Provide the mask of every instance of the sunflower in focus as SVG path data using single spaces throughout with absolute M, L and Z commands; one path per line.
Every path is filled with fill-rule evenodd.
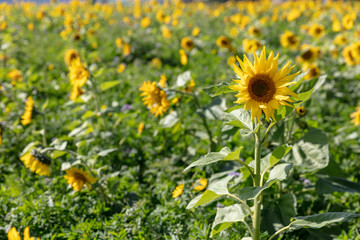
M 79 191 L 83 189 L 84 185 L 86 185 L 90 190 L 91 188 L 91 184 L 94 184 L 97 180 L 97 178 L 93 177 L 92 177 L 86 172 L 82 169 L 78 169 L 78 168 L 73 167 L 69 169 L 64 170 L 66 171 L 66 175 L 63 177 L 66 179 L 68 184 L 71 184 L 72 187 L 75 191 Z
M 220 36 L 217 40 L 216 42 L 217 46 L 221 48 L 225 48 L 230 49 L 231 47 L 231 43 L 229 38 L 225 36 Z
M 178 185 L 175 189 L 172 194 L 172 198 L 176 198 L 180 196 L 183 192 L 184 186 L 184 184 L 179 184 L 181 185 Z
M 357 107 L 356 111 L 351 114 L 350 117 L 352 118 L 351 122 L 356 126 L 360 125 L 360 106 L 358 107 Z
M 14 227 L 10 229 L 8 233 L 8 240 L 21 240 L 21 237 L 19 233 L 16 229 L 15 227 Z M 40 238 L 30 237 L 30 231 L 29 227 L 26 227 L 24 231 L 24 238 L 22 239 L 27 240 L 40 240 Z
M 148 81 L 143 83 L 139 90 L 142 91 L 141 96 L 143 97 L 142 100 L 147 107 L 150 108 L 150 112 L 156 116 L 157 117 L 158 115 L 162 116 L 168 109 L 170 105 L 170 102 L 168 101 L 166 93 L 158 87 L 156 82 L 152 82 Z
M 21 122 L 24 126 L 30 124 L 31 122 L 34 105 L 34 102 L 31 96 L 30 95 L 27 99 L 26 104 L 25 111 L 23 115 L 21 117 Z
M 64 60 L 67 66 L 71 66 L 72 61 L 78 59 L 80 60 L 80 56 L 78 52 L 74 49 L 70 49 L 66 51 L 65 55 Z
M 194 43 L 192 39 L 188 37 L 185 37 L 181 39 L 181 47 L 186 50 L 190 50 L 194 48 Z
M 69 65 L 69 72 L 70 82 L 73 86 L 77 86 L 80 87 L 84 85 L 90 75 L 86 68 L 85 67 L 81 62 L 79 58 L 72 60 L 70 67 Z
M 290 67 L 291 61 L 290 61 L 277 72 L 279 54 L 275 57 L 272 51 L 266 60 L 266 52 L 264 47 L 260 55 L 260 59 L 254 52 L 254 64 L 251 63 L 245 54 L 243 62 L 237 57 L 240 67 L 234 64 L 234 71 L 241 80 L 232 80 L 238 84 L 229 87 L 230 89 L 240 92 L 235 97 L 239 98 L 234 103 L 243 104 L 244 102 L 246 110 L 251 110 L 251 119 L 257 118 L 259 123 L 263 112 L 267 121 L 268 121 L 271 116 L 274 120 L 274 113 L 279 107 L 284 105 L 292 107 L 289 103 L 294 101 L 289 97 L 291 96 L 295 97 L 298 96 L 287 87 L 288 86 L 296 82 L 290 82 L 299 72 L 289 75 L 294 66 Z
M 32 150 L 30 153 L 26 154 L 19 159 L 24 163 L 24 165 L 28 168 L 33 172 L 40 175 L 41 176 L 50 176 L 50 168 L 51 160 L 47 157 L 43 155 L 35 150 Z
M 297 48 L 299 44 L 299 40 L 297 36 L 293 33 L 289 31 L 285 31 L 280 37 L 280 42 L 283 47 L 288 47 L 292 49 L 296 49 Z

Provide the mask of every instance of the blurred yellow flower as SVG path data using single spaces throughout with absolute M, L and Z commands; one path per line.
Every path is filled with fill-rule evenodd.
M 347 37 L 342 34 L 339 34 L 335 37 L 334 42 L 334 43 L 341 46 L 347 44 L 348 40 Z
M 77 85 L 73 85 L 72 88 L 70 95 L 70 100 L 74 101 L 85 92 Z
M 236 57 L 235 56 L 231 56 L 227 59 L 227 64 L 230 66 L 234 66 L 232 65 L 236 63 Z
M 165 75 L 163 73 L 160 77 L 159 84 L 162 88 L 164 88 L 166 84 L 167 79 Z
M 252 26 L 248 29 L 248 33 L 251 35 L 256 36 L 261 36 L 261 31 L 258 27 Z
M 21 240 L 20 234 L 17 231 L 15 227 L 14 227 L 10 229 L 8 233 L 8 240 Z M 26 227 L 24 231 L 24 240 L 35 240 L 35 238 L 34 237 L 30 237 L 30 231 L 29 227 Z M 36 240 L 40 240 L 40 238 L 36 238 Z
M 360 125 L 360 106 L 358 107 L 357 107 L 356 111 L 351 114 L 350 117 L 352 118 L 351 122 L 356 126 Z
M 231 47 L 231 43 L 229 38 L 225 36 L 221 36 L 217 39 L 216 43 L 218 47 L 222 48 L 226 48 L 230 49 Z
M 117 69 L 117 71 L 119 74 L 125 71 L 126 67 L 127 66 L 123 63 L 119 64 L 119 65 Z
M 141 26 L 144 28 L 146 28 L 150 26 L 151 22 L 150 18 L 146 17 L 144 17 L 141 21 Z
M 73 60 L 78 59 L 80 59 L 80 56 L 77 50 L 74 49 L 70 49 L 66 51 L 65 55 L 64 60 L 67 66 L 70 66 Z
M 297 115 L 299 115 L 301 117 L 306 115 L 307 113 L 307 109 L 306 108 L 302 106 L 303 107 L 297 107 L 296 110 Z
M 299 9 L 294 8 L 288 13 L 287 17 L 287 21 L 291 22 L 292 21 L 293 21 L 301 16 L 301 13 Z
M 21 122 L 23 126 L 30 124 L 31 122 L 34 105 L 34 102 L 31 96 L 30 95 L 27 99 L 26 104 L 25 111 L 23 115 L 21 117 Z
M 299 43 L 298 37 L 293 33 L 289 31 L 285 31 L 280 37 L 280 42 L 283 47 L 288 47 L 292 49 L 296 49 L 298 47 Z
M 346 14 L 342 19 L 342 23 L 343 27 L 347 30 L 349 30 L 353 28 L 354 21 L 356 17 L 354 18 L 355 17 L 351 14 Z
M 188 58 L 186 53 L 185 50 L 181 49 L 179 50 L 180 58 L 180 63 L 183 65 L 187 65 L 188 61 Z
M 359 63 L 360 62 L 356 57 L 354 51 L 354 45 L 349 45 L 344 48 L 342 52 L 342 55 L 347 65 L 355 65 Z
M 178 185 L 175 189 L 172 194 L 172 198 L 176 198 L 180 196 L 183 192 L 184 186 L 184 184 L 179 184 L 181 185 Z
M 122 38 L 117 38 L 115 42 L 117 47 L 120 48 L 122 47 L 123 42 Z
M 290 67 L 291 62 L 290 61 L 277 72 L 279 54 L 275 57 L 272 51 L 267 60 L 266 57 L 265 46 L 260 55 L 260 59 L 254 52 L 254 64 L 251 63 L 245 55 L 243 61 L 237 58 L 241 68 L 234 64 L 234 71 L 241 80 L 232 80 L 238 84 L 230 86 L 230 89 L 240 92 L 235 97 L 239 98 L 234 102 L 240 104 L 245 104 L 244 108 L 247 110 L 251 110 L 251 119 L 257 118 L 259 123 L 263 112 L 268 122 L 270 117 L 274 118 L 274 112 L 282 105 L 293 107 L 289 103 L 294 102 L 289 96 L 298 96 L 287 87 L 296 82 L 290 82 L 299 72 L 289 75 L 288 75 L 294 66 Z
M 86 83 L 88 78 L 90 75 L 86 68 L 85 67 L 81 62 L 80 59 L 77 58 L 72 61 L 70 66 L 69 67 L 69 73 L 70 83 L 75 86 L 81 87 L 82 86 Z
M 11 84 L 14 85 L 15 85 L 17 81 L 21 81 L 23 80 L 22 75 L 20 71 L 16 69 L 15 69 L 11 71 L 7 74 L 7 77 L 11 79 Z
M 317 59 L 320 53 L 320 49 L 318 47 L 306 46 L 301 48 L 305 50 L 300 54 L 300 55 L 296 57 L 296 60 L 301 63 L 308 62 L 312 62 Z
M 29 31 L 33 31 L 34 29 L 34 24 L 32 23 L 28 23 L 27 27 Z
M 143 122 L 140 122 L 138 126 L 138 134 L 141 134 L 143 131 L 144 130 L 144 126 L 145 126 Z
M 341 24 L 339 20 L 338 19 L 334 19 L 332 25 L 332 29 L 334 32 L 338 32 L 341 31 Z
M 193 79 L 190 79 L 189 83 L 185 88 L 185 92 L 187 92 L 192 93 L 196 85 Z
M 262 46 L 262 45 L 259 41 L 255 40 L 245 39 L 242 41 L 242 44 L 243 48 L 246 53 L 252 53 L 252 52 L 257 50 L 261 48 Z
M 164 26 L 161 27 L 162 36 L 167 39 L 171 38 L 172 36 L 172 32 L 168 27 Z
M 71 167 L 70 169 L 66 169 L 66 175 L 63 177 L 66 179 L 68 184 L 71 184 L 72 188 L 76 191 L 79 191 L 83 189 L 84 185 L 85 185 L 89 188 L 87 189 L 91 189 L 91 184 L 94 184 L 97 180 L 97 178 L 96 177 L 92 177 L 86 172 L 82 169 L 74 168 L 76 167 Z
M 33 172 L 41 176 L 50 176 L 50 165 L 51 163 L 49 159 L 44 157 L 40 157 L 38 156 L 42 156 L 34 150 L 32 150 L 31 153 L 28 153 L 21 157 L 20 159 L 24 164 L 27 168 L 28 168 Z
M 131 49 L 130 44 L 126 43 L 123 45 L 123 55 L 126 56 L 130 55 L 131 51 Z
M 197 37 L 198 36 L 200 32 L 200 28 L 198 27 L 194 27 L 192 31 L 192 35 L 195 37 Z
M 192 39 L 188 37 L 185 37 L 181 39 L 181 47 L 186 50 L 190 50 L 193 49 L 194 45 L 193 41 Z
M 307 62 L 305 62 L 302 66 L 302 71 L 310 71 L 306 74 L 305 79 L 306 80 L 312 79 L 318 77 L 319 77 L 321 73 L 320 74 L 320 70 L 315 64 L 311 64 Z
M 151 61 L 151 65 L 155 68 L 160 68 L 162 66 L 162 62 L 160 58 L 153 58 Z
M 143 97 L 142 100 L 147 107 L 150 108 L 150 113 L 154 114 L 157 118 L 158 115 L 162 116 L 168 109 L 170 105 L 170 102 L 168 101 L 166 93 L 158 87 L 155 85 L 158 83 L 149 81 L 143 83 L 139 90 L 142 91 L 141 96 Z
M 208 181 L 206 178 L 202 178 L 198 180 L 198 182 L 197 180 L 195 184 L 196 186 L 195 185 L 194 190 L 201 191 L 205 189 L 207 185 Z
M 314 37 L 319 38 L 323 36 L 325 32 L 325 27 L 321 24 L 313 24 L 309 29 L 309 34 L 313 36 Z

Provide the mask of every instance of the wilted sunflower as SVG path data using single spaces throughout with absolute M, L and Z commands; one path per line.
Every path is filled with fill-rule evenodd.
M 80 60 L 80 56 L 78 52 L 74 49 L 70 49 L 66 51 L 65 55 L 64 60 L 67 66 L 70 66 L 73 60 L 78 59 Z
M 8 240 L 21 240 L 20 234 L 19 233 L 16 229 L 15 227 L 14 227 L 10 229 L 8 233 Z M 26 227 L 24 231 L 24 240 L 40 240 L 40 238 L 30 237 L 30 231 L 29 227 Z
M 186 50 L 190 50 L 194 48 L 194 44 L 192 39 L 188 37 L 185 37 L 181 39 L 181 47 Z
M 65 174 L 64 178 L 67 179 L 67 183 L 71 185 L 75 191 L 79 191 L 83 189 L 84 185 L 86 185 L 90 190 L 91 188 L 91 184 L 95 183 L 97 180 L 97 178 L 93 177 L 92 177 L 86 172 L 82 169 L 78 169 L 78 168 L 73 167 L 69 169 L 64 170 L 66 171 L 66 176 Z
M 272 51 L 267 60 L 266 57 L 265 46 L 260 55 L 260 59 L 254 52 L 254 64 L 251 63 L 245 54 L 243 62 L 238 58 L 237 58 L 241 68 L 234 64 L 234 71 L 241 80 L 232 80 L 239 84 L 237 84 L 229 87 L 233 90 L 240 92 L 234 96 L 239 99 L 235 102 L 240 104 L 245 103 L 245 110 L 251 110 L 251 119 L 257 118 L 259 123 L 263 111 L 268 122 L 270 117 L 274 118 L 274 111 L 278 109 L 282 105 L 291 106 L 289 103 L 294 101 L 290 99 L 290 96 L 298 96 L 287 87 L 295 82 L 290 82 L 299 72 L 289 75 L 288 75 L 294 66 L 290 67 L 291 61 L 290 61 L 277 72 L 279 54 L 275 57 Z
M 181 184 L 177 186 L 175 190 L 174 190 L 172 194 L 172 198 L 176 198 L 180 196 L 183 192 L 184 186 L 184 184 Z
M 21 117 L 21 122 L 24 126 L 30 124 L 31 122 L 33 110 L 34 102 L 31 96 L 30 95 L 27 99 L 26 104 L 25 111 L 23 115 Z
M 296 35 L 289 31 L 285 31 L 285 33 L 280 36 L 280 42 L 283 47 L 288 47 L 292 49 L 296 49 L 298 47 L 299 43 L 298 37 Z
M 43 155 L 35 150 L 32 150 L 31 153 L 26 154 L 19 159 L 24 163 L 24 165 L 28 168 L 33 172 L 40 175 L 41 176 L 50 176 L 50 167 L 51 161 L 47 156 Z
M 231 43 L 229 38 L 225 36 L 221 36 L 217 39 L 216 43 L 218 47 L 223 48 L 229 48 L 227 49 L 231 48 Z
M 352 119 L 351 122 L 356 126 L 360 125 L 360 106 L 358 107 L 357 108 L 355 112 L 354 112 L 350 115 Z
M 72 85 L 80 87 L 84 85 L 90 75 L 86 68 L 85 67 L 81 62 L 80 59 L 74 59 L 71 64 L 69 68 L 69 72 L 70 82 Z
M 149 81 L 143 83 L 139 90 L 142 91 L 141 95 L 143 98 L 142 100 L 147 107 L 150 108 L 150 112 L 156 116 L 160 115 L 161 116 L 166 112 L 170 105 L 170 102 L 168 101 L 166 93 L 158 87 L 155 85 L 158 83 Z

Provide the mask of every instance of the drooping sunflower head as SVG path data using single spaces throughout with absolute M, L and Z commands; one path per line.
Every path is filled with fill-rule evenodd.
M 24 163 L 24 165 L 28 168 L 33 172 L 40 175 L 41 176 L 50 176 L 50 169 L 51 159 L 47 157 L 47 156 L 40 153 L 33 149 L 30 153 L 26 154 L 19 159 Z
M 166 93 L 158 87 L 156 82 L 152 82 L 148 81 L 143 83 L 139 90 L 142 91 L 141 95 L 143 98 L 142 100 L 145 105 L 149 108 L 150 108 L 150 112 L 156 116 L 160 115 L 161 116 L 166 112 L 170 105 L 170 102 L 168 101 Z
M 70 49 L 66 51 L 65 55 L 64 60 L 67 66 L 70 66 L 73 60 L 78 59 L 80 59 L 80 54 L 74 49 Z
M 72 184 L 71 185 L 75 191 L 79 191 L 83 189 L 84 185 L 86 185 L 90 190 L 91 188 L 91 184 L 94 184 L 97 180 L 97 178 L 93 177 L 92 177 L 86 172 L 82 169 L 78 169 L 78 168 L 73 167 L 69 169 L 64 170 L 66 171 L 66 176 L 65 174 L 64 178 L 67 179 L 68 184 Z
M 221 36 L 217 39 L 216 43 L 218 47 L 223 48 L 231 48 L 231 43 L 229 38 L 225 36 Z
M 238 67 L 235 63 L 233 66 L 235 72 L 240 79 L 238 80 L 232 80 L 238 84 L 230 86 L 231 89 L 240 92 L 235 97 L 239 98 L 234 103 L 244 104 L 245 110 L 251 110 L 251 119 L 257 118 L 259 123 L 263 112 L 267 121 L 269 121 L 270 117 L 275 121 L 274 113 L 279 107 L 284 105 L 293 107 L 289 103 L 293 102 L 290 96 L 296 97 L 297 95 L 288 88 L 289 85 L 294 84 L 294 82 L 290 82 L 299 72 L 289 75 L 294 66 L 290 67 L 291 62 L 290 61 L 278 71 L 278 61 L 279 55 L 275 56 L 272 51 L 266 59 L 266 52 L 264 47 L 259 58 L 254 52 L 254 64 L 251 63 L 245 54 L 243 61 L 238 58 L 237 59 L 241 67 Z

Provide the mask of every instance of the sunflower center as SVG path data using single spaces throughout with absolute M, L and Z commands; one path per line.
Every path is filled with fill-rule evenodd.
M 288 42 L 291 44 L 296 44 L 297 42 L 296 41 L 296 37 L 294 35 L 290 35 L 289 37 L 288 35 Z
M 248 90 L 251 98 L 256 101 L 266 103 L 271 101 L 276 91 L 276 89 L 275 85 L 273 81 L 268 75 L 260 74 L 259 74 L 250 79 L 249 86 Z
M 312 51 L 310 49 L 308 50 L 302 54 L 302 58 L 306 60 L 307 60 L 311 59 L 312 55 Z
M 79 181 L 86 182 L 87 182 L 87 180 L 85 176 L 83 174 L 75 172 L 76 173 L 73 173 L 74 178 Z
M 221 42 L 221 43 L 223 46 L 227 46 L 228 45 L 228 41 L 226 39 L 222 39 Z

